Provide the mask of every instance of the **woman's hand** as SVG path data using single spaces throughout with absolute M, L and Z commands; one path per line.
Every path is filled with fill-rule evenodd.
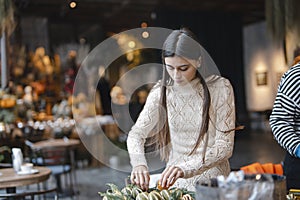
M 161 177 L 159 181 L 162 188 L 168 188 L 173 185 L 178 178 L 182 178 L 184 176 L 184 172 L 179 167 L 173 166 L 168 166 L 163 172 Z
M 130 179 L 132 184 L 136 184 L 138 186 L 143 190 L 148 190 L 149 186 L 150 177 L 148 169 L 145 165 L 141 165 L 133 168 Z

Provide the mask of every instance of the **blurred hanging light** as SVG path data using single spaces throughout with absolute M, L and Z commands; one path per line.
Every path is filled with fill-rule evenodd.
M 130 48 L 134 48 L 136 45 L 137 44 L 133 41 L 129 41 L 128 44 L 128 45 Z
M 77 3 L 75 1 L 71 1 L 69 4 L 70 8 L 74 9 L 75 7 L 76 9 Z
M 147 38 L 148 38 L 150 34 L 149 33 L 148 31 L 143 31 L 142 33 L 142 37 L 146 39 Z
M 148 24 L 146 22 L 142 22 L 141 25 L 142 28 L 147 28 Z

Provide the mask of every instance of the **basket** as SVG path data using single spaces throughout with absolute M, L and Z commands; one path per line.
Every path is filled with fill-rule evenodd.
M 197 183 L 196 188 L 196 200 L 228 200 L 253 199 L 261 199 L 268 200 L 266 199 L 282 200 L 286 200 L 286 180 L 285 176 L 282 176 L 274 174 L 260 174 L 261 178 L 259 182 L 256 180 L 257 174 L 252 175 L 245 175 L 245 180 L 237 184 L 233 187 L 225 188 L 218 188 L 216 179 L 211 179 L 209 183 Z M 274 181 L 270 181 L 270 177 Z

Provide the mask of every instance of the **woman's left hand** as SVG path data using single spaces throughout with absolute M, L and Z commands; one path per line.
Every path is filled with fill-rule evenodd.
M 168 188 L 173 185 L 178 178 L 182 178 L 184 176 L 184 172 L 179 167 L 173 166 L 168 166 L 163 172 L 161 177 L 159 181 L 162 188 Z

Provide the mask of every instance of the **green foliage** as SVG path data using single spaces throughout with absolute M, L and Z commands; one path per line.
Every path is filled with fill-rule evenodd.
M 12 109 L 1 109 L 0 112 L 0 122 L 9 123 L 13 123 L 15 121 L 15 117 L 14 110 Z
M 156 188 L 150 188 L 146 191 L 143 191 L 142 189 L 135 185 L 130 184 L 120 190 L 116 185 L 110 183 L 106 184 L 106 185 L 110 187 L 106 192 L 99 192 L 98 194 L 103 197 L 103 200 L 187 200 L 194 200 L 195 198 L 195 192 L 189 191 L 185 189 L 176 188 L 172 188 L 168 190 L 161 190 L 161 191 Z

